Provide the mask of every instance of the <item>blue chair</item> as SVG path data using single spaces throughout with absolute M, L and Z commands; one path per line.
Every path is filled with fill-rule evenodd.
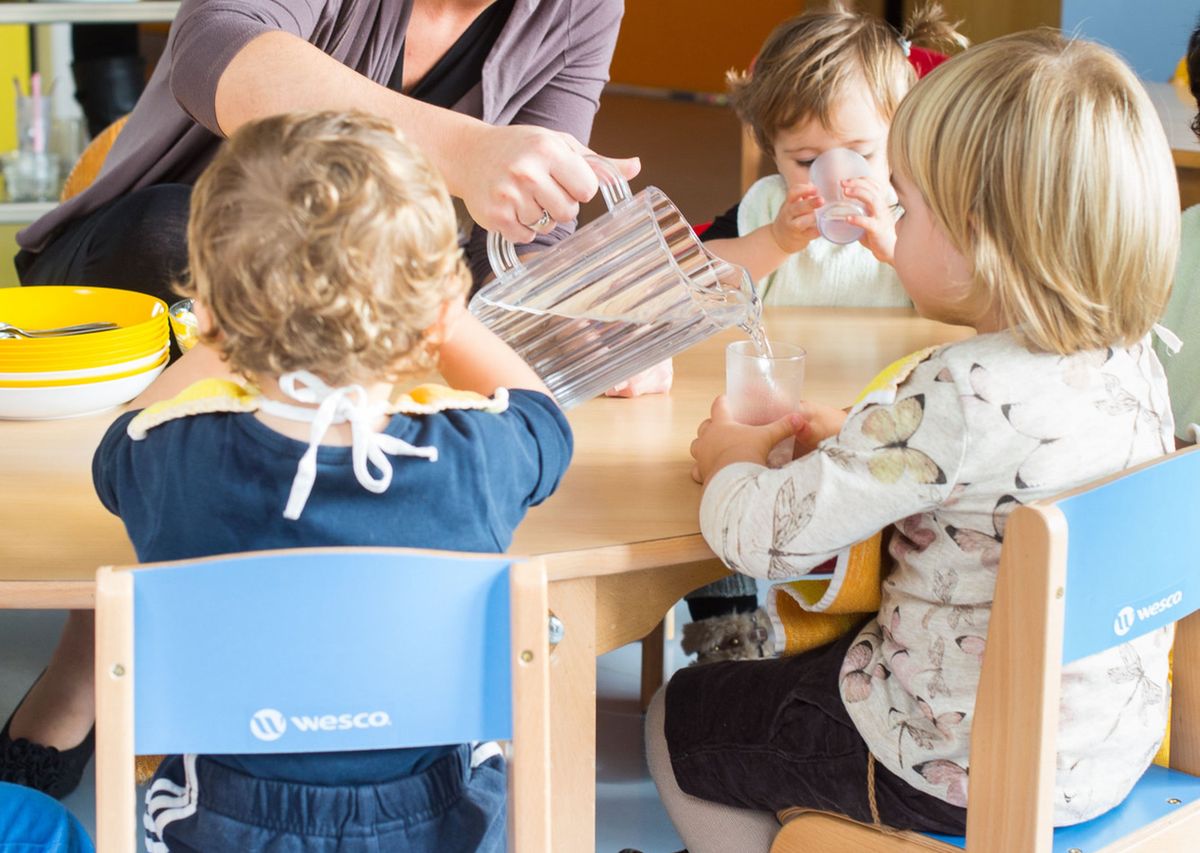
M 966 838 L 921 834 L 856 823 L 840 816 L 794 810 L 779 813 L 783 827 L 771 848 L 772 853 L 851 851 L 858 853 L 967 850 L 973 853 L 1103 853 L 1138 850 L 1153 853 L 1200 850 L 1200 683 L 1200 546 L 1200 448 L 1157 460 L 1045 501 L 1015 509 L 1007 525 L 972 734 Z M 1051 824 L 1061 666 L 1162 627 L 1176 621 L 1170 769 L 1152 765 L 1123 804 L 1091 822 L 1055 830 Z
M 546 573 L 540 560 L 395 549 L 335 548 L 262 552 L 119 569 L 101 568 L 97 580 L 97 840 L 100 853 L 128 853 L 139 824 L 134 781 L 134 754 L 191 753 L 270 753 L 367 750 L 497 740 L 512 741 L 508 814 L 510 846 L 525 853 L 550 851 L 548 639 Z
M 42 851 L 46 853 L 93 853 L 95 847 L 79 822 L 61 803 L 39 791 L 15 784 L 0 782 L 0 851 Z

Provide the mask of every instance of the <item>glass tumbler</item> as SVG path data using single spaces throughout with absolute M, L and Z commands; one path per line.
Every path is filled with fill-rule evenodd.
M 750 425 L 763 425 L 771 423 L 788 414 L 799 410 L 803 395 L 806 353 L 803 348 L 788 344 L 771 342 L 771 355 L 762 355 L 751 340 L 733 342 L 726 348 L 726 396 L 734 419 L 740 423 Z M 792 459 L 794 440 L 789 437 L 774 448 L 768 460 L 769 465 L 776 467 Z
M 857 201 L 846 198 L 842 190 L 841 181 L 870 175 L 870 167 L 866 160 L 855 151 L 843 148 L 835 148 L 822 153 L 813 163 L 810 170 L 810 180 L 818 189 L 825 202 L 816 212 L 817 225 L 820 232 L 827 240 L 840 244 L 848 244 L 857 240 L 865 233 L 863 228 L 847 223 L 846 216 L 866 216 L 866 207 Z

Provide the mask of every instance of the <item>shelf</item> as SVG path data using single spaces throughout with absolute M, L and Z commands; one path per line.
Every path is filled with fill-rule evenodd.
M 177 2 L 120 2 L 0 3 L 0 24 L 106 23 L 119 22 L 139 23 L 148 22 L 171 22 L 181 4 Z
M 57 206 L 58 202 L 15 202 L 13 203 L 0 203 L 0 225 L 27 224 L 31 223 Z

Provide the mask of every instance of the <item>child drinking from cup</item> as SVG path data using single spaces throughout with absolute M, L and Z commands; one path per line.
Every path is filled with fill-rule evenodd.
M 713 253 L 747 268 L 767 305 L 906 306 L 910 304 L 891 266 L 895 239 L 894 213 L 887 154 L 888 129 L 898 105 L 917 78 L 908 56 L 913 44 L 966 44 L 935 3 L 918 8 L 900 33 L 876 15 L 853 11 L 838 1 L 827 9 L 806 12 L 779 25 L 764 43 L 749 73 L 728 75 L 733 106 L 764 154 L 773 159 L 778 172 L 757 181 L 737 206 L 715 221 L 704 237 Z M 870 175 L 843 181 L 843 193 L 865 210 L 865 215 L 847 218 L 847 223 L 864 229 L 859 241 L 841 245 L 820 237 L 815 213 L 825 203 L 809 172 L 817 157 L 835 148 L 850 149 L 865 158 Z
M 444 184 L 431 165 L 384 120 L 360 114 L 306 113 L 274 117 L 246 125 L 233 135 L 195 185 L 189 226 L 190 284 L 202 337 L 248 385 L 208 378 L 175 397 L 153 387 L 111 426 L 96 453 L 93 472 L 99 497 L 124 523 L 141 561 L 163 561 L 261 549 L 348 545 L 396 546 L 502 553 L 527 508 L 552 494 L 569 461 L 573 441 L 566 420 L 532 369 L 464 310 L 469 279 L 457 244 L 454 213 Z M 323 754 L 174 756 L 165 759 L 147 796 L 147 849 L 236 850 L 504 850 L 505 773 L 498 751 L 451 745 L 430 748 Z M 426 385 L 396 397 L 393 386 L 435 367 L 456 390 Z M 199 347 L 162 375 L 166 389 L 190 383 Z M 434 602 L 397 602 L 398 619 L 406 607 L 435 606 Z
M 692 446 L 696 477 L 705 484 L 700 523 L 707 542 L 732 570 L 768 579 L 795 577 L 894 523 L 878 613 L 839 641 L 796 656 L 685 668 L 655 698 L 647 717 L 648 762 L 668 811 L 691 852 L 767 849 L 778 827 L 775 810 L 798 805 L 902 829 L 963 833 L 965 823 L 970 732 L 1006 518 L 1011 509 L 1170 452 L 1173 424 L 1163 372 L 1149 336 L 1166 300 L 1179 239 L 1178 199 L 1169 148 L 1154 109 L 1134 74 L 1107 49 L 1045 30 L 994 40 L 953 59 L 917 85 L 898 109 L 888 145 L 894 183 L 905 212 L 896 229 L 895 268 L 920 315 L 977 330 L 975 337 L 921 354 L 849 412 L 815 403 L 766 427 L 739 426 L 720 397 Z M 1054 811 L 1057 826 L 1087 821 L 1119 804 L 1149 764 L 1166 729 L 1170 628 L 1064 666 Z M 792 432 L 809 452 L 780 470 L 763 467 L 768 449 Z
M 779 172 L 755 182 L 740 203 L 717 220 L 702 236 L 713 253 L 748 269 L 766 305 L 798 305 L 906 307 L 911 304 L 891 265 L 895 234 L 887 151 L 888 129 L 898 104 L 917 78 L 909 54 L 913 44 L 967 44 L 934 3 L 916 10 L 901 33 L 875 15 L 857 12 L 836 1 L 829 8 L 806 12 L 779 25 L 768 38 L 747 75 L 730 74 L 731 98 L 740 118 L 750 127 L 762 152 L 773 159 Z M 753 578 L 727 577 L 686 596 L 693 621 L 683 628 L 683 648 L 700 662 L 761 656 L 759 637 L 767 624 Z M 871 174 L 844 182 L 845 197 L 858 202 L 868 214 L 847 221 L 864 229 L 860 241 L 839 245 L 819 236 L 815 214 L 825 201 L 809 177 L 815 158 L 836 148 L 849 148 L 865 158 Z

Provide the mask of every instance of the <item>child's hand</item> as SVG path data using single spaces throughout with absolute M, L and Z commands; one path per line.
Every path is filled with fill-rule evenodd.
M 795 432 L 795 441 L 794 458 L 798 458 L 813 451 L 821 441 L 840 432 L 848 416 L 845 410 L 809 402 L 803 400 L 799 412 L 803 424 Z
M 781 251 L 792 254 L 803 251 L 811 241 L 820 235 L 816 222 L 815 212 L 823 203 L 816 186 L 809 184 L 798 184 L 789 188 L 787 199 L 770 226 L 771 235 Z
M 699 425 L 696 439 L 691 443 L 690 451 L 695 461 L 691 475 L 697 483 L 706 483 L 720 469 L 737 462 L 750 462 L 766 466 L 768 454 L 775 445 L 794 434 L 804 423 L 800 414 L 792 413 L 770 424 L 759 426 L 749 426 L 738 423 L 732 418 L 726 396 L 722 395 L 715 398 L 710 417 Z
M 669 392 L 673 381 L 673 363 L 670 358 L 639 373 L 605 392 L 605 396 L 612 397 L 633 397 L 643 395 Z
M 871 251 L 878 261 L 889 264 L 894 264 L 894 249 L 896 241 L 895 218 L 892 211 L 890 194 L 874 180 L 868 177 L 860 177 L 842 181 L 844 195 L 863 204 L 867 211 L 867 216 L 846 216 L 846 222 L 864 229 L 866 233 L 858 240 Z

